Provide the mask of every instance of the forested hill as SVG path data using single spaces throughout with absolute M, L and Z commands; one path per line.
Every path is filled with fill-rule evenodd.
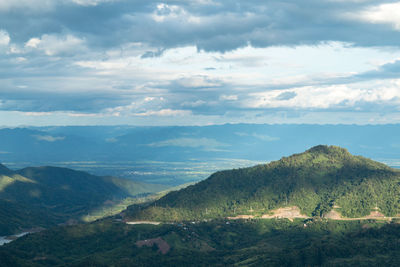
M 12 171 L 0 164 L 0 236 L 10 234 L 34 227 L 46 227 L 55 225 L 59 223 L 63 223 L 71 219 L 80 220 L 84 216 L 104 207 L 106 203 L 118 203 L 128 197 L 134 197 L 166 190 L 167 186 L 142 183 L 115 177 L 104 177 L 92 175 L 88 173 L 65 168 L 53 167 L 31 167 L 16 171 Z
M 132 207 L 128 215 L 134 218 L 162 220 L 185 220 L 231 216 L 242 214 L 260 215 L 276 208 L 288 206 L 298 206 L 303 213 L 309 216 L 321 216 L 331 210 L 335 205 L 345 217 L 355 217 L 368 215 L 373 210 L 377 208 L 384 214 L 388 216 L 393 216 L 400 212 L 400 172 L 381 163 L 359 156 L 353 156 L 345 149 L 334 146 L 325 146 L 319 145 L 300 154 L 296 154 L 267 164 L 246 168 L 217 172 L 204 181 L 179 191 L 170 193 L 145 209 L 136 209 Z

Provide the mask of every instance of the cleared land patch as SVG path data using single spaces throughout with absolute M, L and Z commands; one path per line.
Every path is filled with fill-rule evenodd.
M 160 237 L 157 238 L 145 240 L 141 240 L 136 242 L 136 246 L 139 247 L 139 248 L 144 246 L 151 247 L 155 244 L 158 248 L 158 251 L 163 254 L 165 254 L 169 252 L 170 248 L 171 248 L 169 244 Z

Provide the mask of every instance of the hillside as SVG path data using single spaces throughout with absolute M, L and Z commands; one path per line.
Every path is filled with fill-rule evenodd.
M 13 172 L 5 166 L 1 164 L 0 165 L 0 175 L 7 175 L 11 173 Z
M 38 233 L 27 235 L 15 241 L 0 247 L 0 262 L 5 266 L 177 266 L 399 266 L 400 261 L 398 241 L 400 237 L 400 226 L 396 224 L 385 224 L 374 222 L 317 221 L 308 223 L 306 228 L 302 220 L 289 221 L 284 219 L 276 220 L 232 221 L 228 225 L 225 220 L 198 223 L 194 224 L 130 225 L 108 219 L 88 224 L 65 227 L 57 227 Z
M 400 172 L 385 165 L 360 156 L 353 156 L 345 149 L 333 146 L 324 146 L 320 145 L 312 148 L 300 154 L 296 154 L 270 163 L 247 168 L 216 172 L 205 180 L 182 190 L 170 193 L 145 209 L 131 207 L 128 216 L 134 219 L 146 219 L 166 221 L 173 221 L 223 217 L 249 214 L 256 216 L 267 214 L 272 210 L 280 207 L 297 206 L 303 214 L 310 216 L 324 216 L 335 206 L 344 217 L 358 217 L 365 216 L 375 209 L 387 216 L 394 216 L 400 213 L 399 197 L 400 193 Z
M 166 186 L 147 184 L 114 177 L 102 177 L 96 176 L 83 172 L 64 168 L 50 167 L 25 168 L 14 172 L 1 165 L 0 170 L 0 235 L 10 234 L 25 229 L 38 226 L 45 227 L 65 222 L 71 219 L 79 221 L 84 216 L 104 206 L 108 203 L 116 203 L 126 198 L 140 196 L 165 190 Z

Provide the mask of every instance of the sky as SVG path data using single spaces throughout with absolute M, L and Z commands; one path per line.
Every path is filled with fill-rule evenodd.
M 400 2 L 381 0 L 248 0 L 244 1 L 222 0 L 160 1 L 142 0 L 0 0 L 0 126 L 43 125 L 202 125 L 230 123 L 301 123 L 326 124 L 375 124 L 400 123 Z

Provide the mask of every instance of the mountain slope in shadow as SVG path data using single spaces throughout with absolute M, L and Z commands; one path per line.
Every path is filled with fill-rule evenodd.
M 65 222 L 71 219 L 79 221 L 82 216 L 86 215 L 92 211 L 101 207 L 106 203 L 114 201 L 117 202 L 125 198 L 154 193 L 160 191 L 165 190 L 167 186 L 147 184 L 115 177 L 103 177 L 92 175 L 88 173 L 65 168 L 51 167 L 31 167 L 16 171 L 12 171 L 0 164 L 0 216 L 0 235 L 4 235 L 14 233 L 28 228 L 40 226 L 45 227 Z

